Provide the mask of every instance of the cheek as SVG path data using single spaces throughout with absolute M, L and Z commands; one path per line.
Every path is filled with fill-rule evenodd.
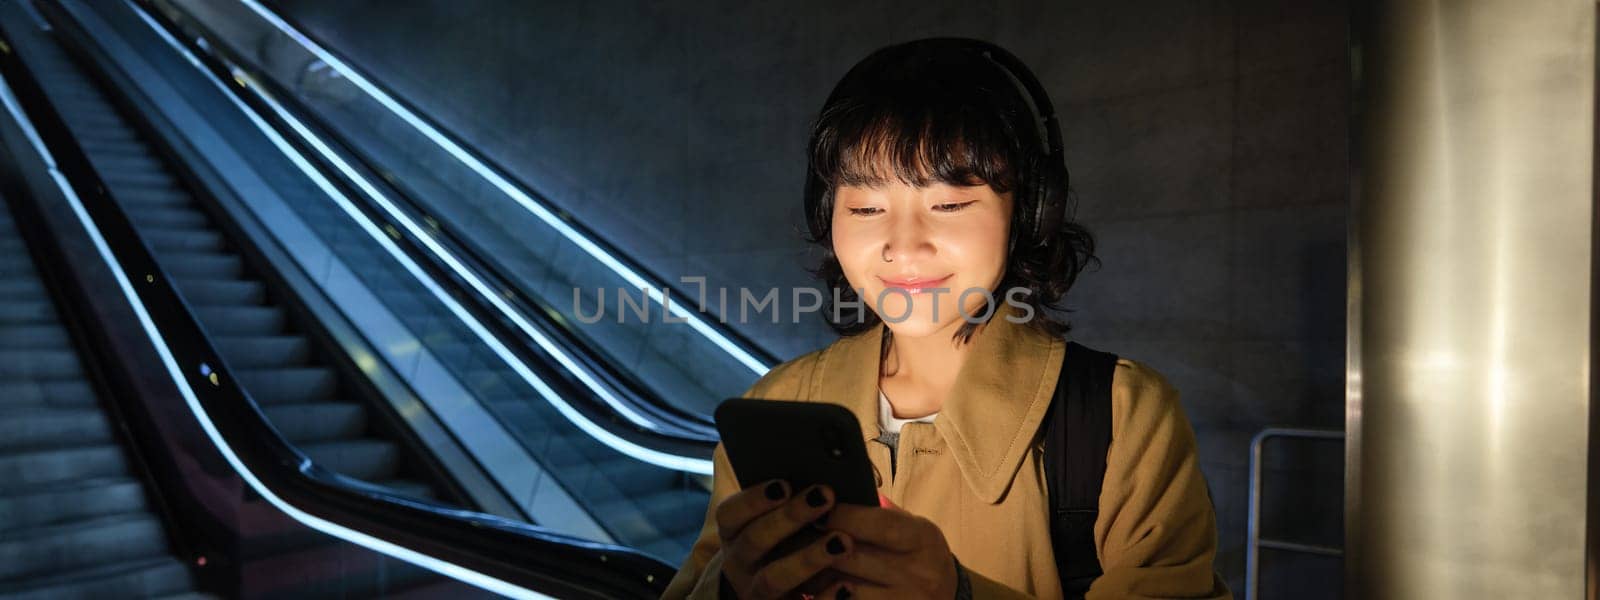
M 945 248 L 954 260 L 960 263 L 960 267 L 975 277 L 981 276 L 985 279 L 998 278 L 1005 262 L 1008 238 L 1007 221 L 994 219 L 970 222 L 964 226 L 948 232 Z
M 832 248 L 846 277 L 854 287 L 860 287 L 859 274 L 870 265 L 873 254 L 874 241 L 860 229 L 842 221 L 836 220 L 832 232 Z

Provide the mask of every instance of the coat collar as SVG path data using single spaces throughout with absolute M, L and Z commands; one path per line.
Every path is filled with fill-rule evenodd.
M 1004 496 L 1032 442 L 1052 398 L 1065 348 L 1064 341 L 1021 323 L 1012 323 L 1005 316 L 1019 317 L 1019 309 L 1006 305 L 973 337 L 972 348 L 934 425 L 955 459 L 967 485 L 985 502 L 996 503 Z M 885 327 L 881 327 L 839 340 L 824 352 L 817 371 L 818 385 L 812 389 L 816 400 L 841 404 L 856 414 L 864 439 L 878 438 L 878 398 L 879 354 Z

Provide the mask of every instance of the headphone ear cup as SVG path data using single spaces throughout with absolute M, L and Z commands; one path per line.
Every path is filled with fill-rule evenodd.
M 1064 169 L 1057 165 L 1046 165 L 1038 180 L 1036 214 L 1033 223 L 1033 241 L 1036 246 L 1042 246 L 1048 241 L 1049 237 L 1060 229 L 1064 215 L 1066 200 Z

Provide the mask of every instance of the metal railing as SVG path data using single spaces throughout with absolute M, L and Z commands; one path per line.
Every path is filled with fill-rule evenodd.
M 1262 538 L 1260 530 L 1262 494 L 1262 460 L 1264 443 L 1273 437 L 1321 440 L 1337 440 L 1341 442 L 1345 439 L 1344 431 L 1288 428 L 1267 428 L 1255 435 L 1251 442 L 1247 552 L 1245 600 L 1255 600 L 1259 595 L 1259 580 L 1260 576 L 1259 557 L 1261 548 L 1334 557 L 1343 557 L 1344 549 L 1325 546 Z

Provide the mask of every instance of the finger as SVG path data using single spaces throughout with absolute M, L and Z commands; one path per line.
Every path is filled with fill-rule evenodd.
M 850 554 L 834 561 L 832 568 L 841 574 L 878 585 L 893 587 L 911 580 L 907 571 L 910 565 L 905 554 L 885 550 L 864 544 L 858 543 Z
M 724 541 L 735 539 L 750 522 L 780 506 L 789 498 L 789 487 L 786 481 L 772 480 L 763 484 L 747 488 L 730 496 L 718 505 L 715 516 L 719 535 Z
M 771 550 L 781 542 L 815 521 L 834 506 L 833 493 L 825 486 L 817 485 L 790 499 L 777 509 L 768 511 L 749 523 L 729 545 L 730 551 L 734 553 L 734 558 L 745 564 L 754 565 L 763 561 Z
M 851 583 L 842 580 L 837 581 L 825 588 L 814 596 L 818 600 L 853 600 L 856 598 L 855 591 Z
M 830 530 L 846 532 L 859 542 L 898 552 L 909 552 L 917 550 L 927 543 L 930 528 L 938 528 L 930 522 L 906 511 L 842 504 L 835 507 L 828 516 L 825 527 Z
M 794 590 L 803 598 L 824 598 L 823 594 L 825 590 L 836 583 L 846 579 L 847 577 L 830 568 L 820 571 Z
M 819 539 L 798 551 L 773 561 L 756 572 L 750 582 L 750 597 L 762 598 L 786 595 L 798 588 L 829 567 L 839 558 L 848 555 L 853 545 L 848 536 L 840 532 Z
M 894 594 L 891 589 L 858 578 L 842 575 L 839 579 L 813 596 L 817 600 L 871 600 L 881 598 L 890 598 L 897 599 L 905 596 L 902 594 Z

